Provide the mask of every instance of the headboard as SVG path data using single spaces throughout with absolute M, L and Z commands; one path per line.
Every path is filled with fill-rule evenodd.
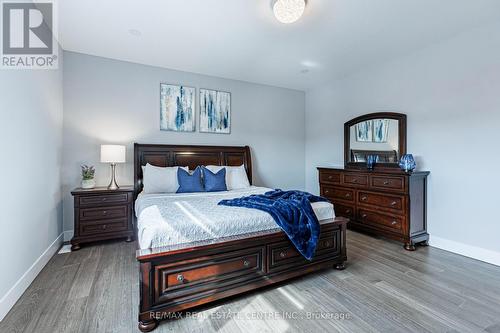
M 143 178 L 142 167 L 148 163 L 155 166 L 165 167 L 170 166 L 188 166 L 193 170 L 196 166 L 207 165 L 220 165 L 237 166 L 244 165 L 251 185 L 252 183 L 252 170 L 250 148 L 249 146 L 240 147 L 234 146 L 212 146 L 178 145 L 144 144 L 134 143 L 134 184 L 136 196 L 142 189 L 142 180 Z

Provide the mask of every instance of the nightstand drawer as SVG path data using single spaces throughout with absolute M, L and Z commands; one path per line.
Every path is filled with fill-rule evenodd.
M 79 197 L 79 203 L 81 207 L 85 206 L 106 205 L 117 204 L 124 203 L 122 204 L 128 203 L 129 197 L 127 193 L 120 193 L 118 194 L 112 194 L 92 196 L 83 196 Z
M 82 222 L 87 221 L 107 219 L 122 218 L 126 218 L 127 216 L 128 206 L 124 205 L 124 206 L 103 207 L 95 208 L 88 208 L 80 209 L 80 219 Z
M 127 219 L 123 219 L 119 220 L 111 220 L 100 223 L 86 223 L 80 225 L 80 235 L 82 236 L 94 234 L 99 234 L 103 233 L 110 232 L 126 231 L 128 227 L 127 223 L 128 223 Z

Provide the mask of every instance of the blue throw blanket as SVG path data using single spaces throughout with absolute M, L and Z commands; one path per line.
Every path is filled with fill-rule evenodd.
M 261 195 L 253 195 L 245 197 L 220 201 L 219 205 L 253 208 L 264 211 L 270 214 L 276 222 L 287 235 L 292 243 L 303 256 L 307 259 L 312 261 L 317 245 L 320 232 L 320 225 L 314 212 L 311 205 L 312 202 L 329 201 L 326 199 L 306 192 L 298 191 L 290 191 L 274 190 Z

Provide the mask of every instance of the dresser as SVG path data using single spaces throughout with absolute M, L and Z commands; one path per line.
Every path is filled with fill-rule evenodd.
M 350 168 L 318 168 L 320 189 L 321 195 L 329 199 L 334 205 L 335 212 L 337 216 L 350 218 L 349 228 L 381 236 L 403 242 L 405 250 L 414 251 L 416 244 L 427 245 L 429 237 L 427 232 L 426 209 L 426 200 L 427 178 L 430 172 L 420 172 L 407 173 L 397 170 L 372 171 Z
M 101 187 L 92 189 L 85 189 L 77 188 L 71 192 L 74 197 L 74 236 L 71 241 L 72 246 L 71 250 L 79 250 L 81 244 L 102 240 L 124 238 L 128 241 L 132 241 L 134 237 L 133 214 L 133 202 L 134 188 L 131 186 L 125 186 L 115 190 L 109 190 L 105 187 Z

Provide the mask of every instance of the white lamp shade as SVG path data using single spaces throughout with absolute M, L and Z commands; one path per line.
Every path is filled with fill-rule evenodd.
M 125 163 L 126 154 L 125 153 L 126 147 L 122 145 L 101 145 L 101 162 L 104 163 Z

